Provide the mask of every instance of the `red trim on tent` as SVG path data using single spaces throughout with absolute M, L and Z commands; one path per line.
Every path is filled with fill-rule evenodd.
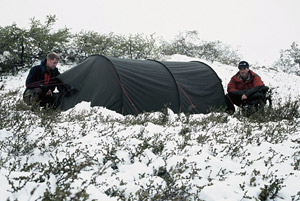
M 109 60 L 110 67 L 114 75 L 123 91 L 128 100 L 134 109 L 136 113 L 137 116 L 139 113 L 133 102 L 130 98 L 120 80 L 113 68 L 113 66 Z M 122 110 L 124 109 L 122 105 Z M 122 113 L 123 115 L 123 110 Z
M 199 112 L 196 107 L 192 102 L 188 96 L 179 84 L 176 82 L 177 85 L 187 99 L 190 103 L 193 108 L 194 109 L 195 109 L 198 114 Z

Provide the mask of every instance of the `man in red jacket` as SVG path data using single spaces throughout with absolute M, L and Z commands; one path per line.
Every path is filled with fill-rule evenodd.
M 238 66 L 239 70 L 231 79 L 227 87 L 227 110 L 233 112 L 235 111 L 234 105 L 241 106 L 245 108 L 253 107 L 257 110 L 259 105 L 265 100 L 266 93 L 269 88 L 265 86 L 260 76 L 255 73 L 249 69 L 249 64 L 245 61 L 241 61 Z

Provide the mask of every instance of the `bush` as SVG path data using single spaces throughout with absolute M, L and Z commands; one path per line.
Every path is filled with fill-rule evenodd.
M 126 36 L 120 35 L 116 35 L 112 33 L 108 34 L 102 34 L 95 32 L 89 31 L 87 32 L 81 32 L 73 36 L 73 41 L 70 50 L 70 54 L 69 58 L 72 58 L 73 61 L 80 61 L 90 55 L 97 54 L 101 54 L 106 56 L 110 56 L 119 58 L 140 59 L 160 59 L 160 51 L 155 38 L 153 35 L 149 37 L 139 34 Z
M 113 46 L 113 34 L 111 33 L 107 35 L 102 35 L 96 32 L 89 31 L 87 32 L 81 31 L 80 33 L 74 34 L 72 38 L 72 42 L 69 49 L 69 59 L 74 62 L 82 61 L 82 60 L 90 55 L 97 54 L 109 55 L 110 50 Z
M 61 55 L 61 58 L 64 62 L 64 58 L 68 55 L 65 55 L 65 51 L 68 43 L 70 39 L 70 33 L 68 28 L 61 29 L 54 31 L 52 27 L 56 21 L 56 17 L 51 15 L 46 18 L 44 26 L 39 20 L 31 19 L 31 28 L 27 31 L 28 47 L 27 51 L 29 58 L 33 58 L 33 60 L 30 64 L 38 60 L 44 59 L 49 52 L 54 51 Z
M 176 36 L 175 40 L 170 43 L 166 42 L 162 42 L 162 50 L 163 54 L 168 55 L 179 54 L 204 59 L 212 62 L 217 61 L 226 64 L 231 65 L 236 65 L 241 59 L 237 51 L 230 48 L 230 46 L 224 44 L 220 41 L 200 41 L 199 35 L 197 31 L 187 31 Z
M 54 51 L 61 55 L 62 60 L 64 60 L 66 49 L 70 34 L 68 28 L 61 29 L 57 31 L 53 31 L 52 27 L 56 21 L 55 15 L 53 16 L 49 15 L 51 16 L 47 16 L 45 24 L 42 24 L 39 20 L 31 19 L 31 24 L 29 30 L 25 29 L 19 28 L 14 24 L 0 29 L 0 70 L 3 72 L 10 72 L 14 73 L 19 70 L 23 68 L 30 67 L 37 61 L 45 58 L 50 51 Z
M 161 53 L 160 48 L 157 43 L 155 38 L 154 35 L 150 35 L 150 37 L 145 36 L 141 34 L 137 34 L 133 35 L 125 36 L 120 36 L 116 37 L 116 38 L 113 50 L 111 56 L 122 58 L 137 59 L 160 59 L 161 57 Z
M 16 71 L 18 67 L 22 67 L 25 63 L 24 54 L 26 41 L 25 34 L 25 30 L 21 29 L 16 26 L 16 24 L 12 24 L 11 26 L 7 26 L 3 28 L 0 28 L 0 70 L 5 72 L 10 71 Z
M 284 72 L 289 73 L 293 73 L 300 76 L 300 50 L 297 43 L 295 42 L 293 42 L 290 48 L 291 49 L 281 50 L 280 55 L 280 59 L 275 63 L 275 67 L 276 67 Z
M 82 31 L 72 35 L 67 28 L 57 30 L 53 30 L 53 26 L 56 21 L 55 15 L 48 15 L 44 24 L 32 17 L 29 29 L 23 29 L 16 26 L 16 24 L 2 28 L 0 26 L 0 71 L 5 72 L 10 72 L 14 73 L 23 68 L 31 67 L 36 62 L 46 57 L 47 53 L 54 51 L 60 55 L 63 62 L 79 62 L 91 55 L 98 54 L 120 58 L 137 59 L 154 59 L 159 60 L 164 55 L 180 54 L 205 59 L 212 62 L 217 61 L 226 64 L 236 64 L 240 59 L 238 53 L 226 45 L 219 41 L 200 41 L 197 31 L 188 31 L 177 36 L 174 41 L 170 43 L 162 40 L 158 44 L 157 39 L 154 35 L 146 36 L 142 34 L 138 34 L 125 36 L 111 33 L 107 34 L 102 34 L 91 31 Z

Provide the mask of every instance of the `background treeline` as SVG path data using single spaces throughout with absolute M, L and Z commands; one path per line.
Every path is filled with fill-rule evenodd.
M 49 51 L 54 51 L 60 54 L 63 62 L 80 62 L 89 55 L 98 54 L 114 57 L 136 59 L 163 59 L 165 55 L 180 54 L 205 59 L 211 61 L 217 61 L 228 64 L 235 64 L 241 59 L 236 50 L 233 50 L 228 46 L 219 41 L 208 42 L 200 40 L 197 31 L 189 31 L 184 33 L 180 33 L 171 41 L 166 41 L 161 38 L 157 38 L 154 34 L 149 36 L 141 34 L 129 35 L 118 35 L 113 33 L 103 34 L 92 31 L 82 31 L 78 33 L 71 33 L 68 27 L 54 31 L 53 26 L 56 21 L 56 17 L 51 15 L 46 18 L 44 23 L 35 19 L 30 19 L 30 26 L 28 29 L 20 28 L 15 24 L 4 27 L 0 27 L 0 70 L 3 72 L 15 72 L 21 69 L 30 67 L 36 62 L 44 58 Z
M 30 67 L 36 62 L 44 58 L 49 51 L 54 51 L 60 54 L 62 61 L 66 63 L 73 62 L 80 62 L 89 55 L 98 54 L 114 57 L 136 59 L 153 59 L 162 60 L 166 55 L 180 54 L 203 59 L 213 62 L 217 61 L 224 64 L 235 65 L 242 59 L 237 50 L 235 50 L 220 41 L 205 41 L 201 40 L 197 31 L 188 31 L 183 33 L 179 33 L 172 41 L 167 41 L 154 35 L 147 36 L 142 34 L 128 35 L 120 35 L 112 33 L 104 34 L 92 31 L 82 31 L 78 33 L 71 33 L 68 27 L 54 31 L 53 26 L 56 21 L 56 16 L 48 15 L 44 23 L 34 18 L 30 20 L 30 26 L 28 29 L 20 28 L 15 24 L 4 27 L 0 27 L 0 72 L 16 72 L 21 69 Z M 289 50 L 285 50 L 281 52 L 281 56 L 276 65 L 280 69 L 287 72 L 299 72 L 297 61 L 300 59 L 300 51 L 297 44 L 294 42 Z

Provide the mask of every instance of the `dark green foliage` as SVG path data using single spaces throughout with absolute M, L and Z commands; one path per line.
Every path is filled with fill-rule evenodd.
M 82 31 L 81 32 L 73 35 L 73 41 L 71 46 L 69 50 L 69 59 L 72 61 L 77 61 L 75 62 L 81 61 L 85 58 L 89 56 L 89 55 L 98 54 L 108 55 L 108 54 L 111 50 L 114 43 L 113 39 L 113 35 L 112 33 L 108 35 L 101 35 L 95 32 L 90 31 L 86 32 Z
M 219 41 L 200 41 L 197 31 L 189 31 L 179 34 L 171 43 L 161 39 L 160 43 L 155 35 L 146 36 L 142 34 L 118 35 L 113 33 L 103 34 L 92 31 L 83 31 L 73 34 L 70 33 L 69 28 L 54 30 L 53 27 L 56 21 L 56 16 L 48 15 L 44 24 L 34 18 L 31 19 L 29 29 L 18 28 L 16 24 L 4 27 L 0 27 L 0 71 L 5 72 L 10 72 L 14 73 L 21 69 L 30 67 L 36 62 L 38 62 L 46 56 L 49 52 L 54 51 L 58 53 L 61 57 L 62 62 L 80 62 L 88 56 L 95 54 L 120 58 L 139 59 L 154 59 L 158 60 L 163 59 L 164 55 L 180 54 L 208 60 L 212 62 L 217 61 L 226 64 L 235 64 L 241 59 L 237 52 L 233 50 L 228 46 Z
M 275 181 L 271 180 L 270 183 L 271 181 L 270 185 L 265 185 L 264 188 L 261 189 L 261 192 L 258 197 L 260 199 L 258 200 L 265 201 L 269 199 L 267 198 L 273 199 L 277 196 L 278 192 L 285 186 L 283 184 L 282 186 L 283 180 L 284 179 L 275 179 Z
M 283 101 L 285 100 L 280 99 L 271 107 L 267 106 L 267 105 L 263 108 L 262 108 L 255 113 L 249 116 L 249 119 L 253 121 L 263 122 L 274 121 L 288 120 L 291 121 L 296 118 L 300 118 L 299 107 L 300 109 L 300 104 L 299 100 L 291 100 L 291 97 L 287 97 L 287 100 Z
M 26 40 L 26 35 L 25 37 L 26 32 L 25 30 L 18 28 L 16 24 L 12 24 L 11 26 L 3 27 L 5 28 L 0 28 L 0 70 L 3 71 L 16 71 L 17 67 L 22 67 L 25 63 L 24 55 Z
M 53 26 L 56 21 L 56 19 L 55 15 L 53 16 L 47 16 L 47 18 L 44 25 L 39 20 L 31 19 L 31 24 L 30 28 L 27 33 L 27 37 L 30 42 L 30 47 L 28 46 L 28 53 L 32 58 L 33 56 L 34 61 L 39 60 L 46 57 L 46 56 L 50 51 L 54 51 L 61 55 L 62 56 L 62 60 L 64 60 L 65 56 L 66 46 L 68 42 L 70 39 L 70 33 L 68 28 L 60 29 L 57 31 L 53 31 Z
M 89 31 L 84 33 L 83 31 L 74 35 L 72 45 L 70 45 L 70 49 L 69 58 L 73 61 L 80 61 L 90 55 L 99 54 L 120 58 L 141 59 L 158 59 L 160 54 L 158 46 L 155 38 L 153 34 L 149 37 L 139 34 L 126 36 L 120 35 L 116 35 L 112 33 L 108 34 L 100 34 L 96 32 Z
M 28 29 L 23 29 L 18 27 L 14 24 L 0 29 L 0 71 L 5 72 L 10 72 L 14 73 L 19 70 L 23 68 L 30 67 L 36 62 L 46 57 L 46 56 L 50 51 L 54 51 L 58 53 L 62 56 L 62 60 L 64 61 L 66 49 L 66 45 L 68 42 L 70 35 L 68 28 L 61 29 L 57 31 L 53 31 L 53 26 L 56 21 L 56 16 L 47 16 L 45 24 L 42 24 L 39 20 L 31 19 L 30 28 Z

